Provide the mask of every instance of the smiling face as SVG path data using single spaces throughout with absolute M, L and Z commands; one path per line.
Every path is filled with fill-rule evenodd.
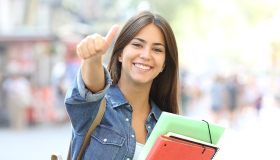
M 154 78 L 164 69 L 165 65 L 165 45 L 166 47 L 164 36 L 160 28 L 152 23 L 148 24 L 142 28 L 128 44 L 124 47 L 123 52 L 119 55 L 118 59 L 122 64 L 121 75 L 120 80 L 126 82 L 140 83 L 142 84 L 146 83 L 151 85 Z

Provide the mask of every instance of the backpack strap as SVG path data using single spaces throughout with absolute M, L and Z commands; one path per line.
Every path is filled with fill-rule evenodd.
M 91 134 L 95 128 L 96 128 L 99 123 L 100 125 L 101 120 L 103 117 L 106 107 L 106 101 L 105 97 L 104 97 L 101 102 L 97 115 L 90 127 L 87 133 L 82 147 L 77 158 L 77 160 L 80 160 L 82 155 L 84 152 L 89 143 L 91 138 Z M 69 149 L 68 153 L 67 160 L 71 160 L 71 141 L 70 143 Z

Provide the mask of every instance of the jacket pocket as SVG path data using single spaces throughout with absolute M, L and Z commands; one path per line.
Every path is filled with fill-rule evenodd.
M 118 132 L 117 131 L 102 125 L 98 125 L 92 133 L 90 143 L 85 151 L 84 158 L 85 159 L 89 159 L 100 160 L 98 159 L 107 160 L 111 160 L 116 159 L 116 157 L 120 154 L 121 148 L 124 144 L 126 137 L 122 135 Z

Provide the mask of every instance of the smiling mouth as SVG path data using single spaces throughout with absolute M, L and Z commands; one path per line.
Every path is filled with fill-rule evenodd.
M 134 62 L 134 66 L 140 69 L 145 70 L 150 70 L 152 67 L 140 64 L 135 64 Z

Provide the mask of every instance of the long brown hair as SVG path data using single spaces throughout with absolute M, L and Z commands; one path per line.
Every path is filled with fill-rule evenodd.
M 171 28 L 168 22 L 161 16 L 157 14 L 152 13 L 149 11 L 141 11 L 132 16 L 125 25 L 121 31 L 115 43 L 110 60 L 108 65 L 108 69 L 110 73 L 113 80 L 113 85 L 117 84 L 120 78 L 122 64 L 118 60 L 118 56 L 123 50 L 126 45 L 131 41 L 141 28 L 148 24 L 152 23 L 159 27 L 162 31 L 164 35 L 166 43 L 166 49 L 165 68 L 153 81 L 150 92 L 150 97 L 162 111 L 178 114 L 179 113 L 178 102 L 179 71 L 178 70 L 178 52 L 175 37 Z

